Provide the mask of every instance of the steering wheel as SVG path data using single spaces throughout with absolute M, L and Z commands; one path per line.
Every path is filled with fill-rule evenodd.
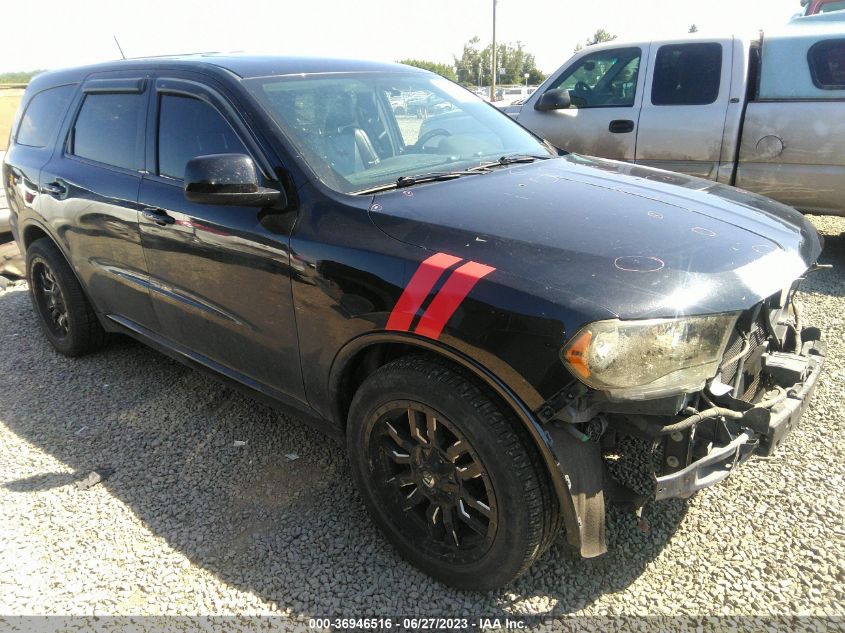
M 422 135 L 411 147 L 417 150 L 422 150 L 427 142 L 434 138 L 441 136 L 447 137 L 451 136 L 451 132 L 443 128 L 436 128 L 429 131 Z
M 585 97 L 589 97 L 593 91 L 591 87 L 583 81 L 579 81 L 575 84 L 574 89 L 575 93 L 579 95 Z

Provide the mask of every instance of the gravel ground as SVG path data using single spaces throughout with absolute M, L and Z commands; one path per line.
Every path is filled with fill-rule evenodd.
M 845 611 L 845 444 L 841 437 L 845 390 L 845 218 L 812 218 L 828 239 L 823 260 L 837 267 L 808 279 L 803 296 L 806 322 L 821 325 L 829 345 L 829 359 L 814 401 L 800 426 L 773 458 L 752 460 L 722 485 L 702 492 L 689 502 L 669 501 L 647 508 L 651 532 L 641 533 L 631 515 L 610 509 L 608 555 L 594 560 L 580 560 L 565 546 L 557 545 L 524 577 L 505 590 L 483 594 L 461 593 L 440 585 L 401 560 L 373 528 L 355 492 L 342 447 L 314 431 L 140 345 L 122 340 L 95 356 L 71 361 L 55 354 L 38 331 L 24 284 L 19 281 L 0 295 L 0 614 L 172 614 L 274 614 L 302 622 L 313 616 L 578 614 L 583 615 L 843 615 Z M 109 478 L 85 491 L 72 485 L 97 467 L 114 469 Z

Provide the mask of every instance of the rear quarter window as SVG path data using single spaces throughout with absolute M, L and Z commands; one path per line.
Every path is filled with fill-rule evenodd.
M 146 111 L 147 94 L 123 93 L 105 94 L 88 94 L 85 98 L 72 131 L 70 154 L 76 156 L 108 165 L 133 170 L 141 170 L 144 122 Z
M 50 145 L 63 118 L 75 91 L 77 85 L 65 85 L 44 90 L 38 93 L 30 100 L 22 117 L 15 136 L 15 143 L 22 145 L 41 148 Z
M 816 87 L 823 90 L 845 90 L 845 38 L 835 40 L 828 40 L 819 42 L 811 47 L 808 53 L 808 61 L 813 82 Z

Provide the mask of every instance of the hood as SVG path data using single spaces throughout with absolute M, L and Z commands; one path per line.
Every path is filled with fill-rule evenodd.
M 743 310 L 787 287 L 815 262 L 821 250 L 820 238 L 810 223 L 796 210 L 763 197 L 709 181 L 625 163 L 570 155 L 465 177 L 376 194 L 371 209 L 371 219 L 385 233 L 398 240 L 436 252 L 444 252 L 496 268 L 498 283 L 518 288 L 525 282 L 559 305 L 587 301 L 625 319 Z

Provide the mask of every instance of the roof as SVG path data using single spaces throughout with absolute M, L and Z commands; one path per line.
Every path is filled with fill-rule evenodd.
M 822 24 L 832 22 L 845 22 L 845 10 L 843 10 L 804 16 L 799 14 L 792 18 L 789 24 L 796 25 L 809 25 Z
M 395 63 L 335 58 L 232 54 L 210 53 L 190 54 L 127 59 L 42 73 L 33 79 L 32 84 L 55 85 L 59 83 L 81 81 L 91 73 L 134 68 L 142 69 L 177 68 L 218 73 L 222 72 L 238 78 L 245 78 L 265 76 L 325 73 L 374 72 L 428 72 L 423 70 Z
M 225 69 L 242 78 L 263 76 L 342 72 L 366 72 L 377 71 L 398 72 L 412 70 L 410 67 L 399 64 L 373 61 L 315 57 L 262 56 L 231 54 L 218 54 L 214 53 L 163 58 L 157 58 L 188 64 L 209 64 Z

